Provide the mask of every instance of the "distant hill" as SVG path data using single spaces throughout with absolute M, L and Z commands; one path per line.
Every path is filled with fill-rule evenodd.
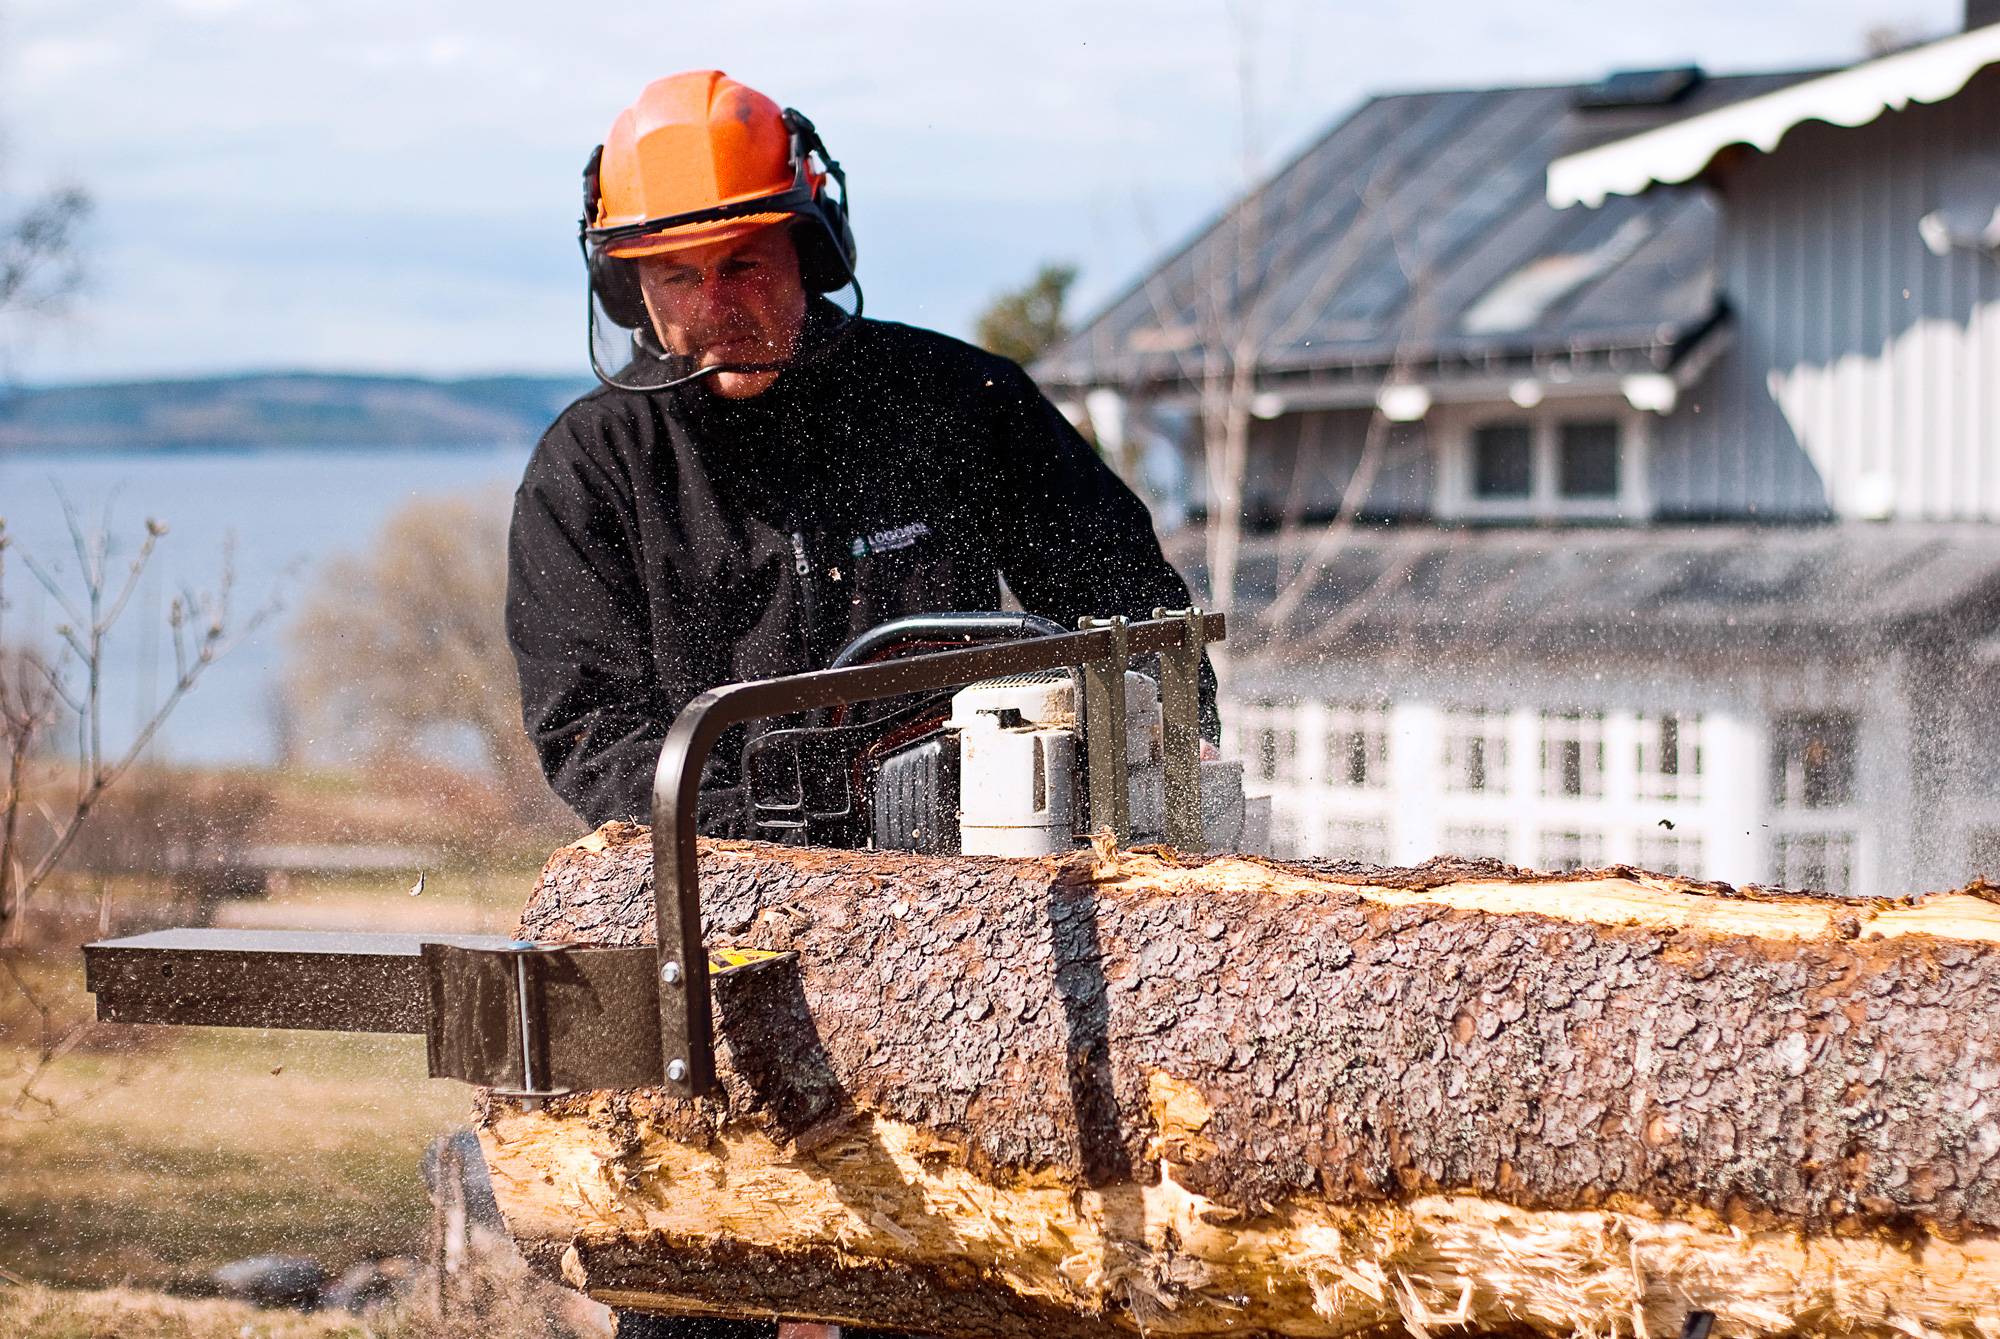
M 462 445 L 534 442 L 560 409 L 595 384 L 590 380 L 564 377 L 494 376 L 452 380 L 310 373 L 263 373 L 183 380 L 90 384 L 0 391 L 0 449 L 165 449 L 223 446 L 349 445 Z

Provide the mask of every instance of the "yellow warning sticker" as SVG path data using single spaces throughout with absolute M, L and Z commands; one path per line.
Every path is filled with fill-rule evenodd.
M 713 948 L 708 951 L 710 976 L 721 975 L 732 971 L 764 965 L 794 955 L 788 952 L 742 948 Z

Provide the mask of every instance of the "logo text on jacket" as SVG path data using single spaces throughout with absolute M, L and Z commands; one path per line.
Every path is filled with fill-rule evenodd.
M 904 524 L 876 531 L 868 535 L 855 537 L 850 544 L 851 555 L 858 558 L 873 553 L 884 553 L 909 548 L 933 533 L 928 524 L 922 521 L 913 521 Z

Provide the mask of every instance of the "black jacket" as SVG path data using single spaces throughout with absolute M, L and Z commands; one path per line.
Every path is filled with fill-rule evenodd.
M 1026 609 L 1072 627 L 1080 615 L 1148 616 L 1153 607 L 1187 605 L 1187 587 L 1163 556 L 1144 507 L 1015 364 L 937 333 L 864 319 L 821 357 L 785 372 L 764 395 L 730 402 L 696 385 L 653 395 L 601 388 L 568 407 L 539 442 L 514 500 L 505 624 L 518 666 L 525 724 L 553 790 L 589 823 L 646 815 L 658 752 L 672 718 L 700 691 L 729 682 L 823 668 L 852 636 L 902 614 L 999 608 L 1001 575 Z M 704 790 L 735 784 L 741 737 L 718 744 Z M 1211 736 L 1216 726 L 1211 675 L 1203 714 Z

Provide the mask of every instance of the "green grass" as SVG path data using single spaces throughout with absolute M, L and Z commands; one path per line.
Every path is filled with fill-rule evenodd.
M 143 1051 L 74 1053 L 57 1062 L 37 1086 L 56 1114 L 0 1123 L 0 1263 L 29 1278 L 73 1287 L 130 1284 L 158 1287 L 186 1283 L 228 1260 L 268 1252 L 312 1254 L 333 1272 L 367 1256 L 420 1251 L 430 1212 L 417 1161 L 429 1140 L 468 1119 L 470 1094 L 462 1085 L 426 1079 L 421 1039 L 201 1030 L 153 1039 Z
M 227 1261 L 265 1252 L 308 1253 L 333 1272 L 370 1255 L 421 1253 L 430 1209 L 418 1169 L 421 1152 L 437 1134 L 470 1122 L 471 1089 L 427 1076 L 422 1038 L 226 1029 L 139 1028 L 99 1025 L 34 1079 L 30 1100 L 17 1102 L 21 1077 L 33 1066 L 40 1025 L 9 977 L 0 973 L 0 1267 L 38 1281 L 73 1287 L 182 1286 Z M 492 875 L 434 874 L 420 899 L 356 880 L 302 882 L 273 903 L 238 904 L 264 924 L 506 931 L 533 880 L 511 870 Z M 12 963 L 63 1026 L 91 1017 L 76 944 L 95 932 L 89 924 Z

